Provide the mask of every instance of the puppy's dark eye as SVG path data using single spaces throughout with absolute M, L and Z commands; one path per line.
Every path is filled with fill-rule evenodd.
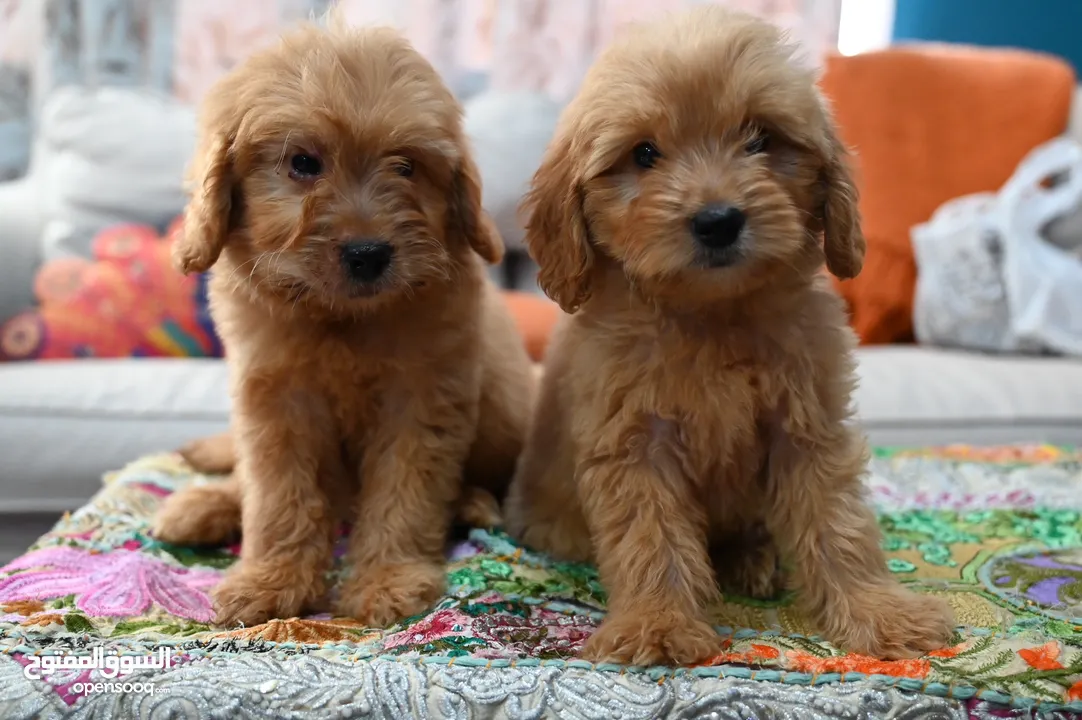
M 405 158 L 401 158 L 395 163 L 394 168 L 396 173 L 404 177 L 411 177 L 414 172 L 414 165 L 411 159 Z
M 745 150 L 748 155 L 754 155 L 766 152 L 769 146 L 769 137 L 766 133 L 759 131 L 745 146 Z
M 317 157 L 306 154 L 296 154 L 291 157 L 290 174 L 292 178 L 299 179 L 308 179 L 316 177 L 320 175 L 323 169 L 321 161 Z
M 650 142 L 642 142 L 635 146 L 633 150 L 633 157 L 636 164 L 645 169 L 653 168 L 662 156 L 654 144 Z

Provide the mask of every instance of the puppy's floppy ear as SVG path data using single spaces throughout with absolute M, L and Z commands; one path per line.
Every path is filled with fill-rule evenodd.
M 463 156 L 454 172 L 453 185 L 453 203 L 451 209 L 451 233 L 464 239 L 477 254 L 490 264 L 497 264 L 502 260 L 504 252 L 503 242 L 494 225 L 486 219 L 482 206 L 482 192 L 479 172 L 473 160 L 467 154 Z
M 206 271 L 216 262 L 228 238 L 232 211 L 232 196 L 235 180 L 232 161 L 233 139 L 223 134 L 216 133 L 207 138 L 191 169 L 192 196 L 186 208 L 182 231 L 172 250 L 173 265 L 184 274 Z
M 822 191 L 822 204 L 817 213 L 824 231 L 824 247 L 828 269 L 839 279 L 849 279 L 857 276 L 862 268 L 866 247 L 865 239 L 862 233 L 859 206 L 859 198 L 849 161 L 849 153 L 840 139 L 828 109 L 824 108 L 825 116 L 825 135 L 822 139 L 824 160 L 819 179 Z
M 590 296 L 590 277 L 593 266 L 593 254 L 583 207 L 583 187 L 573 173 L 570 137 L 565 134 L 550 144 L 520 208 L 527 215 L 525 241 L 529 253 L 539 266 L 538 281 L 542 289 L 568 313 L 574 313 Z

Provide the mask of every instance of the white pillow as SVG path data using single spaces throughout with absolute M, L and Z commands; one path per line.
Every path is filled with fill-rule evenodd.
M 42 108 L 37 143 L 43 152 L 35 154 L 30 173 L 37 186 L 44 225 L 40 248 L 44 260 L 71 253 L 83 255 L 89 251 L 88 242 L 99 229 L 120 222 L 135 222 L 163 226 L 184 209 L 183 175 L 195 145 L 195 119 L 193 110 L 166 96 L 146 90 L 117 87 L 63 87 L 51 94 Z
M 489 92 L 480 93 L 465 104 L 465 130 L 472 144 L 483 183 L 483 206 L 492 217 L 508 248 L 522 248 L 524 231 L 518 217 L 517 207 L 555 129 L 561 107 L 546 95 L 528 92 Z

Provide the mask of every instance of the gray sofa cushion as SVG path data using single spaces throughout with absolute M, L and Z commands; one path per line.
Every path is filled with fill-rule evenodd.
M 228 426 L 229 399 L 226 366 L 221 360 L 157 360 L 143 359 L 0 364 L 0 513 L 75 509 L 99 487 L 101 473 L 118 468 L 143 454 L 171 450 L 193 438 L 219 431 Z M 996 357 L 915 347 L 872 347 L 859 350 L 860 385 L 856 397 L 859 416 L 873 444 L 891 446 L 959 443 L 992 444 L 1035 441 L 1071 445 L 1082 444 L 1082 362 L 1067 359 Z
M 100 485 L 101 475 L 147 453 L 171 450 L 188 440 L 224 429 L 228 424 L 229 404 L 225 363 L 219 360 L 183 359 L 140 359 L 136 360 L 87 360 L 0 364 L 0 512 L 57 511 L 78 508 Z
M 1082 363 L 1079 359 L 999 356 L 913 346 L 875 346 L 860 349 L 860 386 L 856 395 L 860 416 L 872 442 L 877 445 L 910 446 L 953 443 L 990 445 L 1034 441 L 1073 446 L 1082 444 Z

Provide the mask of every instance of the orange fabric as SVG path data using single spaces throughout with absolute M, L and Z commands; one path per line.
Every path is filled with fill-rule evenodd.
M 522 335 L 528 352 L 532 360 L 537 361 L 541 360 L 553 328 L 560 314 L 559 306 L 546 298 L 537 295 L 515 291 L 504 291 L 504 297 Z
M 856 151 L 864 231 L 869 246 L 862 274 L 838 286 L 850 306 L 853 324 L 864 343 L 886 343 L 913 340 L 912 317 L 916 270 L 909 234 L 911 226 L 927 220 L 940 205 L 957 196 L 999 189 L 1028 151 L 1063 132 L 1067 125 L 1074 84 L 1072 67 L 1058 58 L 1023 51 L 940 45 L 910 45 L 849 57 L 828 57 L 821 87 L 833 103 L 843 140 Z

